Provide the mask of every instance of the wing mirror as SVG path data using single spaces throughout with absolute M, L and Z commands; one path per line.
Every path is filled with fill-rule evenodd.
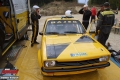
M 39 35 L 43 35 L 43 32 L 39 32 Z
M 9 18 L 9 12 L 5 11 L 4 10 L 3 15 L 6 19 Z

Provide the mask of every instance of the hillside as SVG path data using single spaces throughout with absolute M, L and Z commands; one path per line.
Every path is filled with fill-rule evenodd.
M 80 11 L 81 6 L 84 6 L 81 4 L 76 3 L 78 2 L 66 2 L 62 1 L 64 2 L 60 1 L 56 1 L 52 2 L 43 6 L 42 6 L 40 11 L 42 15 L 46 16 L 57 15 L 64 15 L 65 11 L 67 10 L 71 10 L 73 13 L 74 14 L 78 13 L 79 9 Z

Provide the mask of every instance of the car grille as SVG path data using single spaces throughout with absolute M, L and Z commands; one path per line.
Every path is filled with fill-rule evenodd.
M 68 62 L 56 62 L 56 67 L 71 66 L 80 66 L 92 64 L 97 63 L 99 63 L 99 59 L 93 59 L 91 60 L 80 61 Z

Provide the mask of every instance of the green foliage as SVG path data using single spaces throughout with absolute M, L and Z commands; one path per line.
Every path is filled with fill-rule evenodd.
M 116 9 L 117 7 L 120 8 L 119 4 L 120 6 L 120 0 L 89 0 L 88 4 L 91 5 L 95 5 L 93 4 L 98 5 L 100 5 L 104 3 L 105 2 L 110 2 L 111 6 L 112 9 Z
M 31 6 L 35 5 L 35 4 L 40 6 L 44 6 L 42 5 L 47 4 L 55 0 L 30 0 Z
M 76 0 L 30 0 L 31 6 L 35 5 L 35 4 L 40 6 L 44 6 L 42 5 L 47 4 L 54 1 L 64 1 L 68 2 L 72 1 L 71 2 Z
M 88 3 L 89 4 L 93 5 L 94 4 L 100 5 L 104 3 L 104 2 L 108 2 L 110 0 L 89 0 Z
M 120 0 L 109 0 L 110 4 L 111 4 L 111 8 L 114 9 L 116 9 L 118 7 L 120 10 Z

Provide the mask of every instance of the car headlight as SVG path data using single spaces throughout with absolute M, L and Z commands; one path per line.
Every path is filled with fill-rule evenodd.
M 56 62 L 54 61 L 45 61 L 44 63 L 45 67 L 51 67 L 55 66 Z
M 100 57 L 99 60 L 101 62 L 107 61 L 109 57 L 107 56 L 102 56 L 104 57 Z

